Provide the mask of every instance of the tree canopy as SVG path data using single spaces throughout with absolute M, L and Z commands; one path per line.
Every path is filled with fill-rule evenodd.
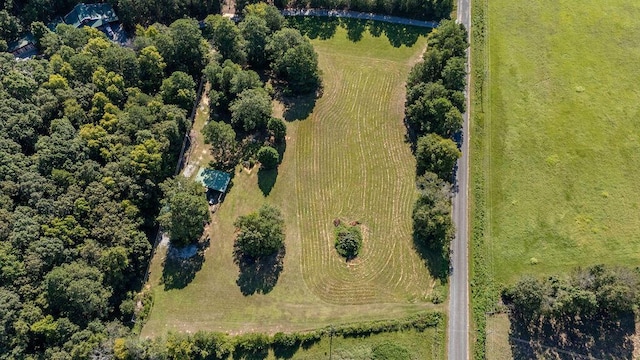
M 127 333 L 134 310 L 134 298 L 148 263 L 153 235 L 161 205 L 159 184 L 173 173 L 188 125 L 185 108 L 191 109 L 195 98 L 195 84 L 190 74 L 177 72 L 181 62 L 199 77 L 202 70 L 206 44 L 193 22 L 180 21 L 177 25 L 142 28 L 132 50 L 107 40 L 100 31 L 87 27 L 79 29 L 61 23 L 53 33 L 39 22 L 31 26 L 42 51 L 42 57 L 19 61 L 4 52 L 0 56 L 0 251 L 0 358 L 88 358 L 110 352 L 107 345 L 113 338 Z M 28 0 L 22 9 L 24 18 L 49 17 Z M 71 7 L 75 4 L 55 2 L 42 2 L 42 9 Z M 175 55 L 186 51 L 181 45 L 197 43 L 202 47 L 184 57 Z M 171 78 L 161 90 L 163 82 L 172 73 Z
M 259 149 L 257 154 L 257 158 L 260 163 L 262 168 L 266 170 L 272 169 L 276 167 L 280 160 L 277 150 L 272 147 L 268 146 L 264 146 Z
M 204 223 L 209 221 L 209 210 L 203 187 L 197 183 L 181 176 L 165 180 L 160 186 L 164 195 L 161 201 L 162 208 L 158 217 L 158 221 L 169 234 L 171 242 L 177 246 L 182 246 L 197 242 L 203 234 L 204 227 Z
M 419 193 L 419 197 L 414 206 L 412 215 L 413 223 L 413 229 L 415 240 L 424 244 L 431 249 L 445 254 L 448 253 L 450 243 L 454 235 L 454 228 L 451 217 L 451 212 L 450 189 L 449 185 L 432 173 L 427 173 L 417 179 Z
M 233 101 L 229 108 L 231 112 L 231 121 L 234 126 L 245 131 L 251 131 L 257 128 L 265 128 L 272 114 L 272 108 L 271 99 L 267 93 L 261 89 L 247 89 L 238 95 L 237 99 Z
M 284 248 L 284 220 L 279 209 L 273 206 L 265 204 L 256 212 L 243 216 L 238 217 L 234 224 L 238 230 L 235 245 L 236 250 L 244 255 L 253 258 L 259 258 L 273 254 Z
M 431 133 L 418 139 L 416 154 L 417 164 L 417 174 L 420 175 L 428 171 L 436 174 L 441 178 L 447 180 L 451 179 L 454 167 L 461 153 L 456 144 L 450 139 L 443 138 L 436 134 Z

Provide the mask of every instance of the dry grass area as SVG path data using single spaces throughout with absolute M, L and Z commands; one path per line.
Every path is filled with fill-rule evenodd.
M 510 322 L 507 314 L 496 314 L 487 318 L 487 336 L 486 349 L 487 359 L 504 360 L 513 359 L 513 355 L 510 343 L 509 342 Z
M 209 232 L 211 242 L 196 273 L 185 284 L 169 289 L 162 283 L 164 249 L 153 260 L 151 280 L 154 291 L 154 307 L 141 335 L 150 337 L 173 329 L 182 331 L 213 330 L 229 332 L 306 330 L 332 324 L 405 316 L 425 309 L 440 308 L 426 301 L 436 282 L 430 275 L 424 263 L 412 247 L 411 212 L 416 193 L 414 186 L 415 160 L 404 138 L 405 130 L 403 122 L 404 83 L 412 61 L 424 48 L 427 39 L 421 35 L 412 46 L 393 47 L 384 35 L 375 37 L 366 31 L 358 42 L 349 41 L 345 30 L 340 27 L 329 40 L 313 40 L 323 73 L 324 93 L 315 103 L 296 103 L 280 109 L 289 120 L 287 145 L 283 160 L 276 173 L 263 174 L 257 170 L 237 169 L 224 203 L 213 216 Z M 250 276 L 239 276 L 238 266 L 233 262 L 234 221 L 236 217 L 254 211 L 265 202 L 279 206 L 284 213 L 286 225 L 286 254 L 281 273 L 263 269 Z M 361 256 L 348 264 L 334 250 L 333 222 L 335 218 L 360 222 L 365 235 Z M 272 186 L 266 197 L 263 190 L 265 182 Z M 299 114 L 310 113 L 308 117 L 296 120 Z

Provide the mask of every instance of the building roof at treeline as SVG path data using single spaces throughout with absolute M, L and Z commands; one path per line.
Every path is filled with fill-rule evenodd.
M 111 4 L 105 3 L 98 3 L 92 4 L 78 3 L 64 18 L 64 22 L 77 28 L 82 25 L 86 25 L 92 27 L 98 27 L 104 24 L 118 21 L 118 18 Z
M 226 191 L 231 178 L 230 174 L 228 173 L 216 170 L 201 168 L 198 173 L 195 180 L 201 182 L 206 188 L 224 193 Z

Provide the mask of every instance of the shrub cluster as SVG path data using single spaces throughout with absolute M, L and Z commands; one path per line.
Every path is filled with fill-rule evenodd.
M 335 230 L 335 235 L 336 237 L 334 246 L 339 254 L 349 260 L 358 256 L 362 243 L 362 234 L 360 230 L 357 226 L 348 226 L 341 223 Z

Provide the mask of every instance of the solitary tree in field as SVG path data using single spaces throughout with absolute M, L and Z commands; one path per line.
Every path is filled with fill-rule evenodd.
M 284 221 L 280 210 L 276 207 L 265 204 L 256 212 L 243 216 L 238 217 L 234 224 L 239 230 L 235 243 L 235 249 L 243 255 L 253 258 L 260 258 L 274 254 L 284 248 Z
M 360 229 L 354 226 L 348 226 L 341 224 L 336 229 L 335 233 L 336 237 L 334 245 L 339 254 L 349 260 L 355 258 L 359 254 L 362 243 L 362 235 Z

